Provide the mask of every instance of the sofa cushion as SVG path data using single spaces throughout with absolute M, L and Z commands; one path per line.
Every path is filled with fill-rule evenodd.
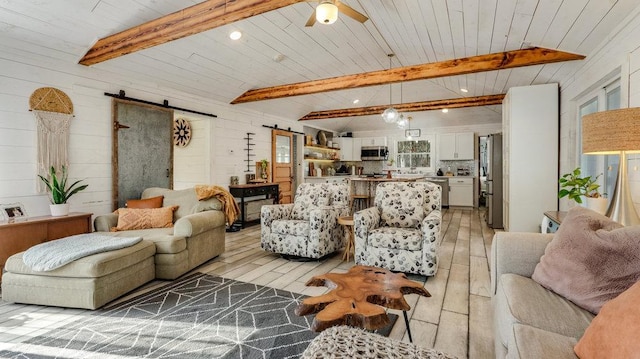
M 575 337 L 566 336 L 537 328 L 528 325 L 518 324 L 514 324 L 512 332 L 512 336 L 510 340 L 508 353 L 506 359 L 538 359 L 543 358 L 566 359 L 575 359 L 577 358 L 573 351 L 573 347 L 577 341 Z
M 194 188 L 190 188 L 179 190 L 174 190 L 163 188 L 154 187 L 152 188 L 148 188 L 143 191 L 141 198 L 147 198 L 157 196 L 164 196 L 163 203 L 164 206 L 173 206 L 177 204 L 178 208 L 174 213 L 174 221 L 188 215 L 208 210 L 222 210 L 222 203 L 216 198 L 211 198 L 206 200 L 198 201 L 196 193 Z
M 122 208 L 118 209 L 118 221 L 117 226 L 112 228 L 111 231 L 124 231 L 140 229 L 159 228 L 168 228 L 173 227 L 173 214 L 177 207 L 178 206 L 173 206 L 169 207 L 144 209 L 134 209 Z
M 325 187 L 318 185 L 303 184 L 299 186 L 296 192 L 293 209 L 292 208 L 291 218 L 298 220 L 309 220 L 311 210 L 323 206 L 329 205 L 330 201 L 330 196 L 329 192 Z
M 159 208 L 161 208 L 163 204 L 163 196 L 158 196 L 144 199 L 133 199 L 127 200 L 125 207 L 131 209 Z
M 625 227 L 603 215 L 582 207 L 574 207 L 569 211 L 534 271 L 532 277 L 535 281 L 561 295 L 593 313 L 598 313 L 602 305 L 617 296 L 640 279 L 640 226 Z
M 386 226 L 408 228 L 419 228 L 425 215 L 424 205 L 426 193 L 422 186 L 414 187 L 415 183 L 399 183 L 390 182 L 381 184 L 376 187 L 375 205 L 379 208 L 381 215 L 380 226 Z
M 383 248 L 404 250 L 413 251 L 420 251 L 422 248 L 423 240 L 421 231 L 417 229 L 411 228 L 382 227 L 369 231 L 368 238 L 369 244 L 374 247 Z
M 174 236 L 172 228 L 157 228 L 153 229 L 131 230 L 130 231 L 114 232 L 110 234 L 117 236 L 129 237 L 130 236 L 139 236 L 148 241 L 153 242 L 156 246 L 156 253 L 171 254 L 181 252 L 187 249 L 187 245 L 185 237 L 179 236 Z
M 640 282 L 638 282 L 614 299 L 606 303 L 575 347 L 575 351 L 580 358 L 631 358 L 640 356 L 640 342 L 637 337 L 640 332 L 640 309 L 638 305 L 640 301 Z
M 141 262 L 145 259 L 152 256 L 156 253 L 155 246 L 149 241 L 144 240 L 132 246 L 116 250 L 99 253 L 77 259 L 74 261 L 54 270 L 44 272 L 34 271 L 26 265 L 22 259 L 24 252 L 13 255 L 7 259 L 5 266 L 5 271 L 13 273 L 52 277 L 89 278 L 98 278 L 118 271 L 125 268 Z
M 524 324 L 563 335 L 576 338 L 581 337 L 593 318 L 593 314 L 581 308 L 551 291 L 546 289 L 529 278 L 513 274 L 504 274 L 499 278 L 495 301 L 495 323 L 503 345 L 507 346 L 508 341 L 511 336 L 512 326 L 517 323 Z
M 308 237 L 310 232 L 310 222 L 302 220 L 273 220 L 271 227 L 272 233 L 282 234 L 283 235 L 290 235 L 304 237 Z

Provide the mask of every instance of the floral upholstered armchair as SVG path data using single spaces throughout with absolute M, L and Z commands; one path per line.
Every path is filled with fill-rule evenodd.
M 387 182 L 377 185 L 373 207 L 354 213 L 355 251 L 355 260 L 357 264 L 381 267 L 394 271 L 419 274 L 428 276 L 435 275 L 437 270 L 437 259 L 436 252 L 441 240 L 441 186 L 428 182 Z
M 319 258 L 343 248 L 345 244 L 345 237 L 344 228 L 338 224 L 338 217 L 349 215 L 349 189 L 347 184 L 325 183 L 319 184 L 303 183 L 297 188 L 293 204 L 271 205 L 261 206 L 261 245 L 264 250 L 279 254 L 311 258 Z

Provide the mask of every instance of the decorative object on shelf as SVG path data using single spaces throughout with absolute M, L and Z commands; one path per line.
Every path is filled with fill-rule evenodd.
M 387 123 L 393 123 L 397 121 L 399 116 L 399 114 L 397 110 L 392 106 L 392 84 L 390 84 L 389 87 L 389 108 L 385 109 L 382 115 L 383 120 Z M 389 70 L 391 69 L 392 63 L 392 59 L 395 55 L 393 53 L 389 54 L 388 53 L 389 61 Z
M 178 147 L 186 147 L 189 143 L 192 136 L 192 130 L 190 124 L 187 119 L 181 118 L 177 118 L 179 119 L 174 120 L 173 129 L 173 137 L 174 145 Z
M 271 178 L 269 169 L 270 165 L 268 160 L 267 159 L 263 159 L 258 162 L 256 162 L 256 178 L 253 183 L 260 183 L 271 182 Z
M 75 194 L 87 188 L 89 185 L 80 185 L 81 180 L 76 181 L 67 187 L 68 174 L 66 167 L 62 165 L 62 173 L 60 178 L 57 177 L 56 170 L 53 166 L 51 166 L 48 178 L 41 175 L 38 175 L 51 194 L 51 203 L 50 207 L 52 216 L 66 216 L 69 212 L 69 204 L 66 203 L 68 199 Z
M 613 196 L 606 215 L 615 221 L 627 226 L 640 224 L 640 220 L 633 203 L 627 175 L 627 152 L 640 152 L 640 108 L 636 107 L 593 113 L 582 117 L 582 150 L 584 154 L 619 154 L 619 165 L 616 184 Z
M 16 202 L 17 203 L 4 204 L 0 204 L 0 222 L 16 222 L 22 220 L 28 219 L 27 213 L 22 203 Z
M 247 168 L 245 172 L 252 172 L 251 165 L 253 161 L 252 159 L 255 155 L 252 153 L 253 149 L 251 146 L 255 146 L 255 143 L 250 142 L 254 139 L 250 136 L 255 135 L 255 133 L 247 132 L 246 135 L 247 135 L 244 139 L 247 141 L 245 150 L 247 153 L 247 157 L 245 161 L 247 166 Z M 247 178 L 247 183 L 250 183 L 248 176 Z M 251 180 L 255 180 L 255 174 L 253 179 Z
M 33 92 L 29 99 L 30 109 L 34 114 L 37 122 L 37 175 L 45 175 L 51 166 L 55 167 L 68 166 L 68 154 L 69 132 L 70 124 L 73 117 L 73 105 L 70 99 L 63 91 L 50 87 L 42 87 Z M 44 192 L 45 188 L 39 181 L 37 187 L 38 192 Z
M 322 146 L 327 146 L 327 134 L 329 134 L 325 131 L 320 130 L 317 134 L 317 143 Z
M 230 179 L 230 185 L 237 185 L 239 184 L 239 180 L 238 176 L 231 176 Z
M 250 173 L 245 175 L 246 179 L 246 183 L 249 184 L 254 182 L 255 180 L 255 175 L 254 173 Z

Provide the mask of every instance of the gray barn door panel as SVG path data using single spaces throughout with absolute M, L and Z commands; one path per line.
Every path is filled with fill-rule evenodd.
M 113 99 L 114 129 L 113 141 L 114 145 L 113 200 L 114 208 L 124 207 L 127 199 L 138 199 L 145 188 L 152 187 L 173 188 L 173 144 L 172 137 L 173 111 L 154 106 L 149 106 L 121 100 Z

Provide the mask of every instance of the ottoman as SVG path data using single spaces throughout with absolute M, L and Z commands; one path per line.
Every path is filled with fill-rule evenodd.
M 2 278 L 2 300 L 10 302 L 77 308 L 96 309 L 155 278 L 155 267 L 154 262 L 155 246 L 153 242 L 142 240 L 133 246 L 83 257 L 54 270 L 44 272 L 34 271 L 24 264 L 22 257 L 24 252 L 18 253 L 8 258 Z

